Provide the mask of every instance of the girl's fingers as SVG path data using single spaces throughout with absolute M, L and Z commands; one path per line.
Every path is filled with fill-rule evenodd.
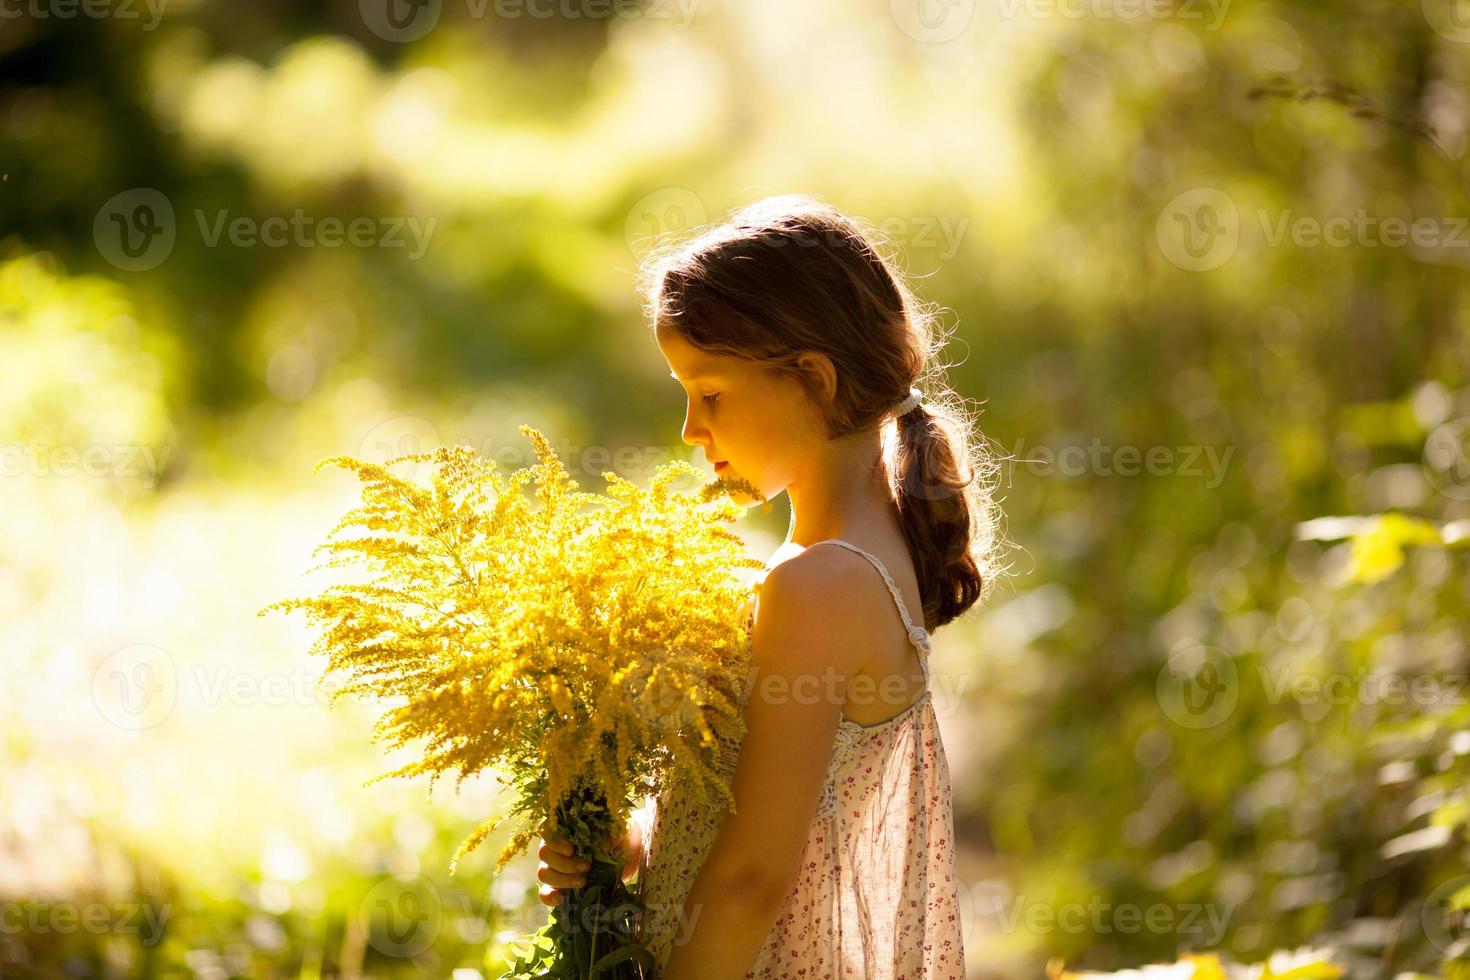
M 537 879 L 545 884 L 562 889 L 579 888 L 586 886 L 586 876 L 579 873 L 568 873 L 557 870 L 549 866 L 543 865 L 538 870 Z
M 590 862 L 583 858 L 576 856 L 574 851 L 568 843 L 567 850 L 562 850 L 556 847 L 553 841 L 545 841 L 538 850 L 538 857 L 542 863 L 562 872 L 575 872 L 590 868 Z
M 542 885 L 537 895 L 546 906 L 555 906 L 565 899 L 563 889 L 580 888 L 587 884 L 586 872 L 591 868 L 591 861 L 577 855 L 574 845 L 565 838 L 555 835 L 542 838 L 537 852 L 540 860 L 537 876 Z M 626 882 L 636 873 L 640 865 L 642 840 L 638 828 L 631 827 L 621 836 L 611 831 L 601 842 L 602 849 L 607 853 L 623 850 L 624 862 L 620 877 Z M 545 832 L 546 826 L 544 821 L 540 831 Z
M 568 874 L 582 874 L 591 869 L 591 861 L 578 857 L 567 857 L 563 855 L 552 855 L 553 860 L 549 860 L 544 863 L 555 870 Z
M 557 852 L 570 856 L 575 853 L 575 848 L 569 840 L 558 836 L 544 837 L 542 843 L 542 848 L 549 848 Z

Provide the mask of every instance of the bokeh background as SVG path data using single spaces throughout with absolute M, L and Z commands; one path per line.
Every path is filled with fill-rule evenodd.
M 347 700 L 329 708 L 304 622 L 256 610 L 307 587 L 311 550 L 357 493 L 350 474 L 310 469 L 337 452 L 377 459 L 441 444 L 467 443 L 513 467 L 531 461 L 519 423 L 542 428 L 589 490 L 605 468 L 639 480 L 667 457 L 699 458 L 679 438 L 684 402 L 648 334 L 634 280 L 646 249 L 769 193 L 821 196 L 882 232 L 923 298 L 947 309 L 949 376 L 1006 462 L 998 478 L 1014 562 L 990 604 L 936 634 L 936 701 L 954 776 L 967 951 L 973 977 L 1039 977 L 1046 965 L 1111 972 L 1210 950 L 1239 965 L 1325 952 L 1353 977 L 1467 976 L 1470 737 L 1466 540 L 1470 540 L 1469 5 L 1456 0 L 802 0 L 3 0 L 0 30 L 0 976 L 496 976 L 514 939 L 542 923 L 530 855 L 493 878 L 494 839 L 447 875 L 452 849 L 500 800 L 489 776 L 427 797 L 424 781 L 363 782 L 396 762 L 368 738 L 374 712 Z M 788 526 L 784 498 L 746 521 L 753 551 L 765 556 Z

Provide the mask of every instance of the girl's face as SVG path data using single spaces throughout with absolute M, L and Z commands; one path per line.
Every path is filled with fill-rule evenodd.
M 675 378 L 686 390 L 686 415 L 681 435 L 686 444 L 700 447 L 720 478 L 748 480 L 768 500 L 787 488 L 795 475 L 794 462 L 810 457 L 823 440 L 816 430 L 805 391 L 789 379 L 781 378 L 761 365 L 726 355 L 708 354 L 685 341 L 676 330 L 660 325 L 655 329 L 656 341 Z M 734 499 L 746 505 L 758 502 L 742 493 Z

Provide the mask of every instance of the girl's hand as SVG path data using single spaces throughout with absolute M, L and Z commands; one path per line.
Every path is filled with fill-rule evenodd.
M 543 884 L 539 891 L 539 898 L 546 906 L 555 906 L 565 899 L 565 890 L 583 887 L 587 884 L 586 873 L 591 866 L 590 860 L 576 855 L 574 845 L 563 837 L 553 835 L 542 839 L 538 852 L 539 864 L 536 878 Z M 631 821 L 620 845 L 625 860 L 620 877 L 625 882 L 636 874 L 643 857 L 643 844 L 640 825 L 635 821 Z M 610 834 L 602 843 L 603 850 L 610 852 L 619 845 Z
M 586 883 L 585 872 L 592 866 L 589 860 L 575 856 L 574 846 L 565 838 L 554 836 L 542 839 L 538 852 L 539 862 L 536 878 L 543 884 L 539 891 L 539 898 L 546 906 L 553 907 L 561 903 L 565 897 L 564 889 L 583 887 Z

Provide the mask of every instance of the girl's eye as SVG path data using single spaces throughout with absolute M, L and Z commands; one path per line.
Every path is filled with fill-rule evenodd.
M 706 403 L 714 403 L 718 397 L 718 393 L 713 394 L 704 395 L 702 400 Z

